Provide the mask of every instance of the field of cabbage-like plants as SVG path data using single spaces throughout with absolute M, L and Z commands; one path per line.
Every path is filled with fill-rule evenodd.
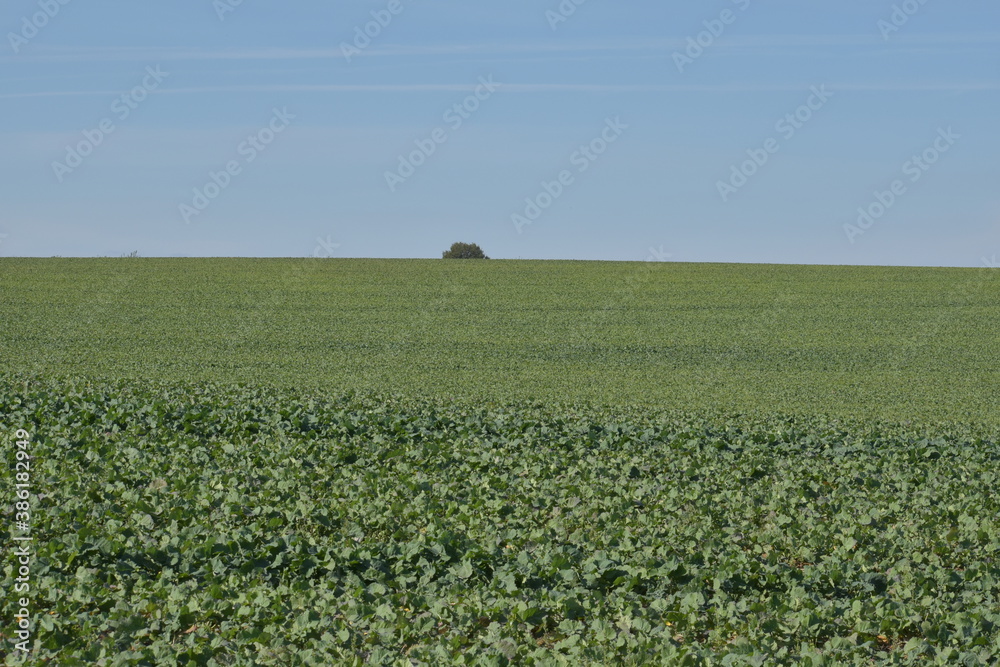
M 516 262 L 121 260 L 5 260 L 1 262 L 0 429 L 4 439 L 4 523 L 10 537 L 30 535 L 30 575 L 6 549 L 0 640 L 7 664 L 25 664 L 17 649 L 18 576 L 29 582 L 30 654 L 26 664 L 90 665 L 991 665 L 1000 661 L 1000 431 L 996 369 L 1000 295 L 994 273 L 959 270 Z M 29 531 L 17 529 L 16 483 L 30 480 Z M 16 467 L 19 450 L 30 453 L 29 470 Z
M 225 386 L 169 387 L 148 383 L 7 382 L 0 407 L 8 423 L 30 424 L 35 438 L 36 591 L 41 657 L 58 655 L 57 664 L 363 664 L 751 664 L 993 664 L 1000 656 L 1000 511 L 997 433 L 962 427 L 944 432 L 815 418 L 803 420 L 528 405 L 467 407 L 378 397 L 318 396 Z

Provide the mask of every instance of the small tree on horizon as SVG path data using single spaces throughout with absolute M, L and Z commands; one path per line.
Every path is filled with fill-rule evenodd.
M 451 248 L 447 251 L 443 252 L 442 259 L 489 259 L 479 245 L 472 243 L 472 244 L 457 242 L 452 244 Z

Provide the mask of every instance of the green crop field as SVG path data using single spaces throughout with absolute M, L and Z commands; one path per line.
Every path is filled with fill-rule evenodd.
M 902 420 L 925 418 L 1000 423 L 1000 273 L 994 270 L 588 262 L 389 260 L 5 259 L 0 262 L 0 304 L 6 325 L 0 335 L 0 356 L 7 370 L 42 374 L 262 383 L 337 391 L 394 391 L 446 398 L 583 401 L 604 405 L 633 405 L 863 415 Z
M 0 649 L 6 664 L 103 665 L 994 665 L 1000 659 L 1000 273 L 991 270 L 640 263 L 380 260 L 127 259 L 0 259 L 0 432 L 4 437 L 4 517 L 10 538 L 31 535 L 29 566 L 5 553 Z M 28 655 L 15 648 L 22 595 L 31 629 Z M 26 484 L 31 496 L 17 505 L 16 484 Z

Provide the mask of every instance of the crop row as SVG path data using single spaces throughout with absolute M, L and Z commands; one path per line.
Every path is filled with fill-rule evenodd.
M 667 412 L 638 407 L 607 410 L 575 405 L 468 403 L 230 385 L 48 379 L 8 375 L 0 380 L 0 427 L 9 443 L 18 427 L 32 432 L 36 561 L 33 567 L 38 663 L 131 665 L 188 664 L 222 665 L 657 664 L 681 665 L 994 664 L 1000 657 L 1000 514 L 998 433 L 990 428 L 942 424 L 929 426 L 750 413 Z M 3 562 L 5 584 L 15 576 L 15 563 Z

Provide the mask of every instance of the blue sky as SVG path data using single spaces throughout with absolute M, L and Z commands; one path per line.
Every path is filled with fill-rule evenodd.
M 454 241 L 477 242 L 495 258 L 523 258 L 980 266 L 1000 251 L 1000 130 L 1000 6 L 993 0 L 847 0 L 837 3 L 748 0 L 681 2 L 578 0 L 291 2 L 179 0 L 169 3 L 61 0 L 8 0 L 0 11 L 0 146 L 0 256 L 117 256 L 137 249 L 142 256 L 436 257 Z

